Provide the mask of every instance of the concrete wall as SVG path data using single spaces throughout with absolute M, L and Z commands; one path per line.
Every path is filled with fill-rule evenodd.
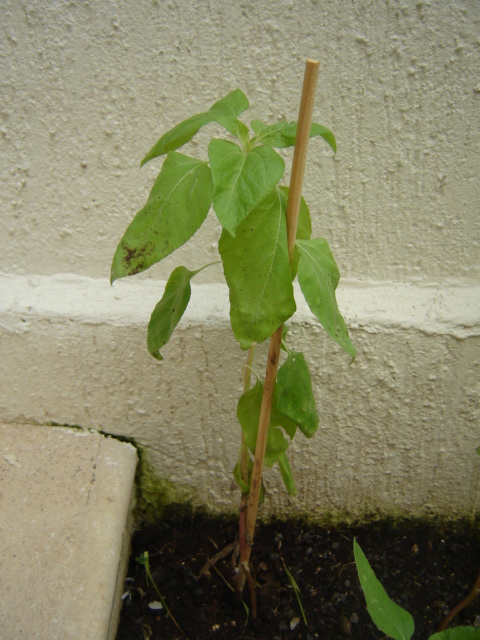
M 480 459 L 473 451 L 480 442 L 480 322 L 479 253 L 480 147 L 479 124 L 480 4 L 475 0 L 451 3 L 406 0 L 395 2 L 191 1 L 85 2 L 3 0 L 0 30 L 0 232 L 3 240 L 0 261 L 0 419 L 11 422 L 72 423 L 134 437 L 144 446 L 159 473 L 196 491 L 200 500 L 219 510 L 235 507 L 238 495 L 230 489 L 230 471 L 236 461 L 238 434 L 234 413 L 243 357 L 232 340 L 220 268 L 202 272 L 192 306 L 160 365 L 145 350 L 146 322 L 172 267 L 181 262 L 192 269 L 216 258 L 217 223 L 212 211 L 203 229 L 179 253 L 137 278 L 108 287 L 110 261 L 125 227 L 143 203 L 161 163 L 155 160 L 139 172 L 139 162 L 163 131 L 239 86 L 252 103 L 246 119 L 296 119 L 305 58 L 312 57 L 322 61 L 314 118 L 336 132 L 337 157 L 318 139 L 310 145 L 304 193 L 314 217 L 314 234 L 328 239 L 343 275 L 338 297 L 359 353 L 354 366 L 319 330 L 302 304 L 292 333 L 309 352 L 321 419 L 320 432 L 313 441 L 294 443 L 292 465 L 300 493 L 294 502 L 286 497 L 272 472 L 267 479 L 272 496 L 266 511 L 349 511 L 472 513 L 479 510 Z M 203 158 L 211 128 L 184 149 Z

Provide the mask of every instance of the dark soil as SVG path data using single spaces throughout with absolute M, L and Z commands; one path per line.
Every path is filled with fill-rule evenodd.
M 480 534 L 474 527 L 465 525 L 439 525 L 411 522 L 395 525 L 379 522 L 347 528 L 312 528 L 296 521 L 272 523 L 258 527 L 252 557 L 252 567 L 257 586 L 258 618 L 255 625 L 247 618 L 246 607 L 236 604 L 228 584 L 233 585 L 234 576 L 230 557 L 220 561 L 197 581 L 197 576 L 205 562 L 234 540 L 236 531 L 235 522 L 214 522 L 197 518 L 185 524 L 168 528 L 153 526 L 135 533 L 127 583 L 130 596 L 125 597 L 117 640 L 176 640 L 187 637 L 191 640 L 321 640 L 339 639 L 370 640 L 385 637 L 371 622 L 367 613 L 353 558 L 353 537 L 357 538 L 374 570 L 390 597 L 413 614 L 416 628 L 414 638 L 426 639 L 435 632 L 446 613 L 469 594 L 480 570 Z M 180 633 L 164 610 L 149 610 L 149 603 L 160 600 L 154 588 L 146 585 L 145 570 L 135 559 L 145 550 L 149 553 L 151 572 L 163 598 L 185 635 Z M 453 621 L 453 625 L 480 625 L 480 596 Z M 290 571 L 301 591 L 301 601 L 307 620 L 305 624 L 285 567 Z M 248 606 L 247 589 L 243 597 Z

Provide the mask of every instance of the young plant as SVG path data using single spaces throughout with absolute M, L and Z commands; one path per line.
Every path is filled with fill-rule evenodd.
M 288 493 L 295 494 L 295 484 L 286 454 L 291 440 L 299 431 L 309 438 L 314 435 L 319 422 L 307 361 L 303 354 L 289 347 L 284 324 L 296 311 L 292 281 L 296 276 L 309 307 L 330 336 L 354 359 L 355 350 L 336 302 L 335 291 L 339 281 L 339 271 L 326 240 L 312 237 L 310 211 L 300 194 L 308 137 L 322 137 L 336 153 L 335 137 L 325 126 L 310 122 L 318 62 L 307 61 L 299 123 L 282 121 L 270 125 L 255 119 L 247 126 L 239 117 L 250 105 L 242 90 L 234 90 L 202 113 L 192 116 L 164 134 L 147 154 L 141 164 L 162 156 L 166 157 L 145 205 L 135 216 L 117 247 L 112 264 L 111 281 L 144 271 L 170 254 L 190 239 L 202 224 L 212 208 L 222 227 L 218 248 L 229 293 L 231 327 L 241 349 L 249 351 L 244 374 L 244 391 L 239 400 L 237 414 L 242 433 L 239 461 L 232 473 L 242 492 L 239 523 L 240 558 L 236 593 L 239 598 L 246 578 L 253 598 L 253 585 L 248 566 L 258 505 L 263 493 L 261 477 L 264 463 L 269 467 L 277 464 Z M 166 345 L 187 307 L 191 293 L 191 281 L 204 267 L 193 269 L 179 266 L 170 274 L 163 296 L 153 311 L 148 327 L 147 350 L 158 360 L 162 360 L 161 350 Z M 228 139 L 215 137 L 209 143 L 206 157 L 199 159 L 178 152 L 203 126 L 216 124 Z M 258 379 L 250 389 L 254 347 L 271 337 L 265 381 Z M 284 159 L 275 150 L 295 146 L 290 188 L 280 185 L 285 169 Z M 280 346 L 287 355 L 279 368 Z
M 155 610 L 163 608 L 177 629 L 186 640 L 189 640 L 181 628 L 168 607 L 153 578 L 150 568 L 149 554 L 146 550 L 135 560 L 144 567 L 145 571 L 147 587 L 153 586 L 160 601 L 155 601 L 149 604 L 149 608 Z
M 368 613 L 379 630 L 395 640 L 410 640 L 414 632 L 414 622 L 411 614 L 391 600 L 376 577 L 359 544 L 354 539 L 354 556 L 361 585 L 366 600 Z M 429 637 L 429 640 L 480 640 L 480 628 L 469 626 L 462 626 L 438 632 Z

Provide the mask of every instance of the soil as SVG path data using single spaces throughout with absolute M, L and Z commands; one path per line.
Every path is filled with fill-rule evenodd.
M 436 631 L 447 612 L 469 594 L 480 570 L 480 533 L 477 527 L 460 523 L 453 525 L 412 522 L 396 524 L 381 522 L 341 528 L 310 527 L 297 521 L 275 522 L 258 526 L 252 554 L 252 569 L 256 584 L 258 616 L 255 624 L 246 616 L 249 602 L 247 588 L 244 594 L 245 605 L 235 603 L 230 587 L 234 579 L 231 557 L 223 559 L 201 577 L 196 578 L 206 562 L 235 539 L 236 522 L 206 520 L 200 517 L 176 526 L 151 526 L 135 533 L 121 618 L 117 640 L 177 640 L 187 637 L 191 640 L 339 640 L 351 638 L 355 640 L 380 639 L 385 636 L 370 622 L 353 559 L 353 537 L 357 539 L 376 574 L 391 598 L 411 613 L 415 621 L 415 638 L 426 639 Z M 164 609 L 151 610 L 149 604 L 160 599 L 154 589 L 146 583 L 145 568 L 135 560 L 145 550 L 149 553 L 150 569 L 156 584 L 169 609 L 184 633 L 180 633 Z M 480 597 L 457 615 L 451 626 L 464 625 L 480 626 Z M 301 611 L 285 567 L 289 570 L 298 586 L 307 624 L 303 620 Z

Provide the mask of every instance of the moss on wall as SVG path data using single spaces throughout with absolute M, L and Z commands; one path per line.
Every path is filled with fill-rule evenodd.
M 137 445 L 137 451 L 139 455 L 139 463 L 137 468 L 136 483 L 137 496 L 135 507 L 135 520 L 140 524 L 148 524 L 160 521 L 173 521 L 191 516 L 199 510 L 198 503 L 194 490 L 189 487 L 176 484 L 165 478 L 160 477 L 146 460 L 142 448 Z

